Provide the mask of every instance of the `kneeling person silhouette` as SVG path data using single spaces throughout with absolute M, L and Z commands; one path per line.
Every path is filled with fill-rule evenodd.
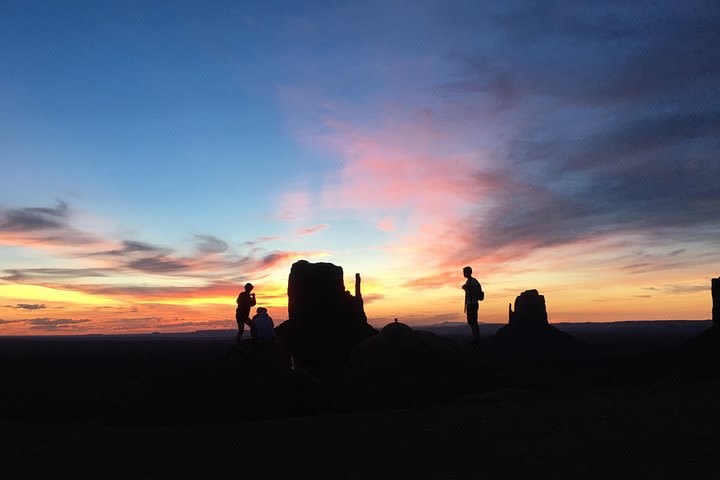
M 275 336 L 273 319 L 269 315 L 266 308 L 258 306 L 256 315 L 251 319 L 251 335 L 254 341 L 263 341 L 272 340 Z

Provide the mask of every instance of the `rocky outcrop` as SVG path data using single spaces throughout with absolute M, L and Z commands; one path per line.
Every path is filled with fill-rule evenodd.
M 674 361 L 675 365 L 673 376 L 685 382 L 720 378 L 720 277 L 711 279 L 712 313 L 712 326 L 700 334 L 690 339 L 677 350 L 677 355 Z
M 537 290 L 533 289 L 522 292 L 515 300 L 515 312 L 510 304 L 509 308 L 509 326 L 519 329 L 543 329 L 549 326 L 545 300 L 544 296 L 539 294 Z
M 353 347 L 370 336 L 376 335 L 377 331 L 368 324 L 363 305 L 359 273 L 355 279 L 355 296 L 345 289 L 342 267 L 329 263 L 312 263 L 302 260 L 292 265 L 288 282 L 288 320 L 277 327 L 276 332 L 285 343 L 296 364 L 301 366 L 320 379 L 331 380 L 339 376 L 347 361 Z
M 403 323 L 396 321 L 385 326 L 378 335 L 367 339 L 356 346 L 353 351 L 343 379 L 343 386 L 346 398 L 344 403 L 355 408 L 368 408 L 386 406 L 406 406 L 415 405 L 438 399 L 449 398 L 466 389 L 466 384 L 476 378 L 468 372 L 468 364 L 461 349 L 455 341 L 446 337 L 441 337 L 430 332 L 415 330 Z
M 568 334 L 549 324 L 544 295 L 540 295 L 538 291 L 533 289 L 522 292 L 515 300 L 515 310 L 509 305 L 509 321 L 507 325 L 499 329 L 495 337 L 495 342 L 504 348 L 511 347 L 521 348 L 525 353 L 530 353 L 542 351 L 557 351 L 570 349 L 578 346 L 579 342 Z

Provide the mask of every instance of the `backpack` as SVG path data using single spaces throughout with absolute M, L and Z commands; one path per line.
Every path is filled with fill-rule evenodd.
M 484 293 L 480 284 L 478 280 L 474 278 L 472 279 L 475 281 L 470 284 L 474 287 L 475 291 L 475 296 L 477 297 L 478 301 L 483 301 L 484 299 Z

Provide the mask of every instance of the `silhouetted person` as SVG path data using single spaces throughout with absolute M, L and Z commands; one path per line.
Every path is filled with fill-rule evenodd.
M 244 332 L 244 327 L 246 324 L 251 328 L 250 312 L 251 308 L 256 305 L 255 293 L 251 293 L 253 289 L 253 285 L 250 283 L 245 284 L 245 290 L 239 294 L 237 299 L 236 318 L 238 325 L 237 344 L 240 344 L 242 336 Z
M 275 336 L 273 319 L 269 315 L 266 308 L 258 306 L 256 314 L 252 319 L 251 333 L 253 340 L 262 341 L 272 340 Z
M 485 298 L 480 283 L 472 275 L 472 269 L 469 265 L 463 268 L 463 276 L 468 280 L 462 287 L 465 292 L 464 310 L 466 314 L 468 324 L 472 331 L 474 344 L 479 344 L 479 335 L 478 316 L 479 302 Z

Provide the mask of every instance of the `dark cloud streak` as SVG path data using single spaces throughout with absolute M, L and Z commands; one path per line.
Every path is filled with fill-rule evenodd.
M 38 330 L 47 332 L 60 331 L 76 330 L 83 325 L 92 322 L 88 319 L 77 319 L 55 318 L 33 318 L 35 319 L 24 320 L 21 322 L 27 325 L 30 330 Z
M 0 224 L 0 231 L 32 231 L 50 229 L 59 229 L 65 227 L 68 216 L 69 206 L 64 202 L 58 202 L 57 206 L 53 208 L 46 208 L 32 207 L 16 209 L 6 209 L 0 212 L 3 220 Z
M 70 224 L 71 211 L 69 205 L 63 201 L 59 201 L 55 207 L 0 208 L 0 243 L 18 244 L 47 244 L 74 247 L 99 242 L 98 238 L 93 234 L 75 229 Z
M 196 247 L 198 251 L 204 254 L 216 254 L 224 252 L 228 250 L 229 246 L 226 242 L 219 238 L 211 235 L 194 234 L 197 241 Z
M 75 279 L 87 277 L 104 277 L 109 275 L 113 271 L 109 269 L 79 268 L 27 268 L 25 269 L 8 269 L 4 271 L 6 275 L 2 277 L 2 280 L 13 282 L 27 282 L 36 280 L 59 279 Z
M 31 304 L 19 303 L 15 305 L 6 305 L 3 307 L 7 308 L 27 310 L 34 310 L 45 309 L 48 307 L 44 304 Z

